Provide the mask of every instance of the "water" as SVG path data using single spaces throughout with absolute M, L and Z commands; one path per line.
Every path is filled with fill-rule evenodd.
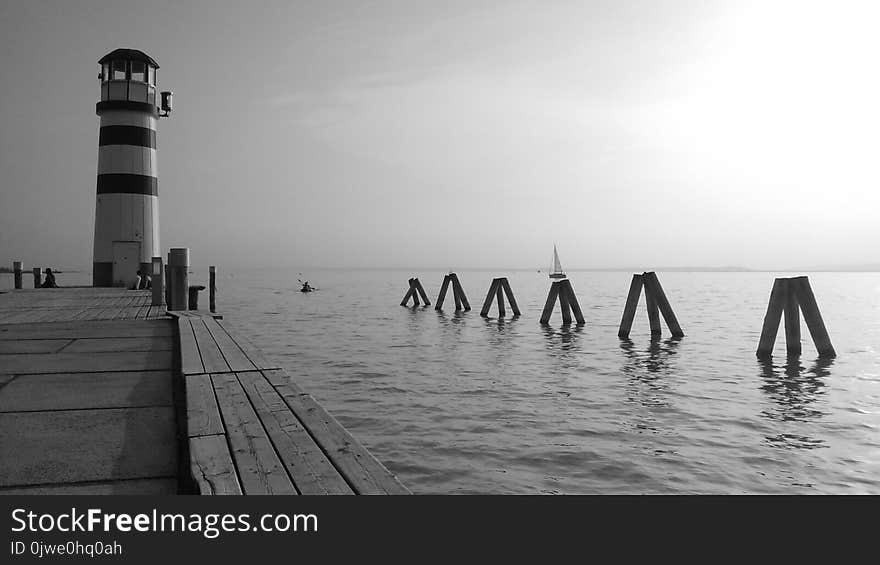
M 551 281 L 536 272 L 458 272 L 474 311 L 455 315 L 450 291 L 444 312 L 399 307 L 409 276 L 419 276 L 433 303 L 445 273 L 425 271 L 309 271 L 307 277 L 320 292 L 300 294 L 297 270 L 220 271 L 218 303 L 227 320 L 252 337 L 416 493 L 880 493 L 880 273 L 816 273 L 809 276 L 838 356 L 834 361 L 820 361 L 804 326 L 804 356 L 786 364 L 782 327 L 772 364 L 761 364 L 754 355 L 774 275 L 766 273 L 658 273 L 687 337 L 680 340 L 651 341 L 642 297 L 629 343 L 619 341 L 616 333 L 632 273 L 569 272 L 587 322 L 583 327 L 562 328 L 557 310 L 548 329 L 537 322 Z M 492 277 L 507 275 L 524 315 L 517 320 L 482 319 L 478 313 Z

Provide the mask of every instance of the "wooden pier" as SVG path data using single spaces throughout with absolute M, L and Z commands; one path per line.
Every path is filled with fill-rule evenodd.
M 209 314 L 186 311 L 166 312 L 164 306 L 150 306 L 152 292 L 90 287 L 0 292 L 0 493 L 213 494 L 407 494 L 408 489 L 277 365 L 265 359 L 257 347 Z

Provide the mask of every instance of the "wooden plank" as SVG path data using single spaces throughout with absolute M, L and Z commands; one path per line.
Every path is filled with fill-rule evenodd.
M 199 489 L 200 495 L 242 495 L 242 489 L 238 479 L 225 436 L 220 435 L 189 437 L 190 472 Z
M 644 282 L 646 286 L 649 286 L 661 313 L 672 335 L 678 338 L 684 337 L 684 334 L 671 306 L 659 281 L 655 272 L 649 272 L 644 274 Z
M 786 299 L 786 284 L 782 278 L 776 278 L 772 288 L 767 310 L 764 318 L 762 330 L 756 355 L 759 357 L 768 357 L 772 355 L 773 350 Z
M 85 355 L 81 353 L 70 353 L 62 351 L 57 353 L 45 354 L 10 354 L 2 356 L 3 371 L 12 374 L 25 374 L 116 371 L 137 370 L 168 370 L 174 368 L 173 351 L 113 352 L 96 352 Z
M 800 314 L 795 285 L 792 279 L 785 280 L 786 286 L 786 293 L 784 309 L 783 308 L 786 343 L 786 348 L 788 356 L 799 356 L 801 352 Z
M 244 494 L 298 494 L 266 433 L 234 373 L 211 375 L 221 413 L 226 424 L 227 436 Z
M 18 341 L 6 340 L 0 341 L 0 355 L 4 354 L 23 353 L 54 353 L 71 343 L 71 339 L 56 339 L 46 340 L 34 339 L 32 340 L 24 340 Z M 0 369 L 3 365 L 3 358 L 0 356 Z
M 441 310 L 449 285 L 451 279 L 451 275 L 446 275 L 443 280 L 440 291 L 437 298 L 435 306 L 435 310 Z
M 585 324 L 585 319 L 578 301 L 572 286 L 570 280 L 566 279 L 561 283 L 567 288 L 567 298 L 576 322 L 580 325 Z
M 301 494 L 354 494 L 354 492 L 281 397 L 277 391 L 260 372 L 236 373 L 240 383 L 245 391 L 295 485 Z
M 796 289 L 799 304 L 803 313 L 804 319 L 818 352 L 820 357 L 832 358 L 837 356 L 833 347 L 822 317 L 812 289 L 807 277 L 796 277 L 792 286 Z
M 380 462 L 370 453 L 332 416 L 309 395 L 303 392 L 292 380 L 288 379 L 282 384 L 274 385 L 287 404 L 357 494 L 410 494 L 409 490 Z
M 180 357 L 181 365 L 181 373 L 185 375 L 198 374 L 206 372 L 203 365 L 192 327 L 189 320 L 180 317 L 177 321 L 179 332 Z
M 553 282 L 551 285 L 540 320 L 540 324 L 548 324 L 552 314 L 555 303 L 559 294 L 560 282 Z
M 501 279 L 501 284 L 512 310 L 514 316 L 520 316 L 521 314 L 520 310 L 516 301 L 509 283 L 507 277 Z
M 492 283 L 491 283 L 484 303 L 480 312 L 480 316 L 487 317 L 492 304 L 493 300 L 497 295 L 497 289 L 500 283 L 498 279 L 493 279 Z
M 218 324 L 239 346 L 253 364 L 259 369 L 275 369 L 281 367 L 276 361 L 267 359 L 261 351 L 247 338 L 242 334 L 235 331 L 234 327 L 232 327 L 226 322 L 218 322 Z
M 175 338 L 163 336 L 159 337 L 146 337 L 93 338 L 77 339 L 73 340 L 63 351 L 70 353 L 77 352 L 89 353 L 94 352 L 129 351 L 170 351 L 174 349 Z
M 458 295 L 462 305 L 463 305 L 465 311 L 470 311 L 471 307 L 462 286 L 458 277 L 456 273 L 454 273 L 450 276 L 452 276 L 453 289 L 458 291 Z
M 215 373 L 230 372 L 229 366 L 222 354 L 217 344 L 202 319 L 193 319 L 190 320 L 205 372 L 210 373 Z
M 209 374 L 185 375 L 187 435 L 191 437 L 225 434 L 225 429 L 220 414 L 212 383 Z
M 632 279 L 619 329 L 618 335 L 620 339 L 628 339 L 635 316 L 643 284 L 642 275 L 634 274 Z
M 238 345 L 220 326 L 213 318 L 205 317 L 202 321 L 214 339 L 231 371 L 236 372 L 253 371 L 258 369 L 241 349 Z
M 453 295 L 455 306 L 455 311 L 457 312 L 462 310 L 462 304 L 461 295 L 457 286 L 453 283 Z

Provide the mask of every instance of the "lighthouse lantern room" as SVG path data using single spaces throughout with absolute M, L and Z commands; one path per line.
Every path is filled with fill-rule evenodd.
M 140 269 L 144 273 L 151 272 L 152 257 L 160 255 L 158 205 L 158 182 L 156 152 L 157 119 L 171 114 L 171 92 L 157 94 L 157 73 L 159 66 L 153 59 L 141 51 L 130 49 L 116 49 L 99 60 L 100 99 L 95 108 L 100 119 L 93 270 L 93 286 L 122 286 L 128 284 Z

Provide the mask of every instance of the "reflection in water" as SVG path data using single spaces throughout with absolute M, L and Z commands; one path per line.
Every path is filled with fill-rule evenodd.
M 652 338 L 647 350 L 638 350 L 632 340 L 621 340 L 620 347 L 626 356 L 626 360 L 622 368 L 622 373 L 630 377 L 627 387 L 627 400 L 648 407 L 666 407 L 670 405 L 667 397 L 668 385 L 661 377 L 671 374 L 674 368 L 674 356 L 682 338 L 672 337 L 665 340 L 657 338 Z
M 545 324 L 541 326 L 545 337 L 545 342 L 548 349 L 552 351 L 557 351 L 561 353 L 569 353 L 579 348 L 579 340 L 580 336 L 583 331 L 583 326 L 577 325 L 564 325 L 558 328 L 555 328 Z
M 763 383 L 760 389 L 775 403 L 775 409 L 762 411 L 762 416 L 778 424 L 792 422 L 807 423 L 821 418 L 825 413 L 813 406 L 825 393 L 825 384 L 822 379 L 830 375 L 830 368 L 833 364 L 834 359 L 818 358 L 809 369 L 801 364 L 800 357 L 789 357 L 783 365 L 775 366 L 771 359 L 759 359 L 760 373 Z M 808 449 L 825 446 L 825 441 L 800 434 L 782 433 L 774 436 L 767 436 L 766 440 L 772 444 L 783 447 L 802 448 Z

